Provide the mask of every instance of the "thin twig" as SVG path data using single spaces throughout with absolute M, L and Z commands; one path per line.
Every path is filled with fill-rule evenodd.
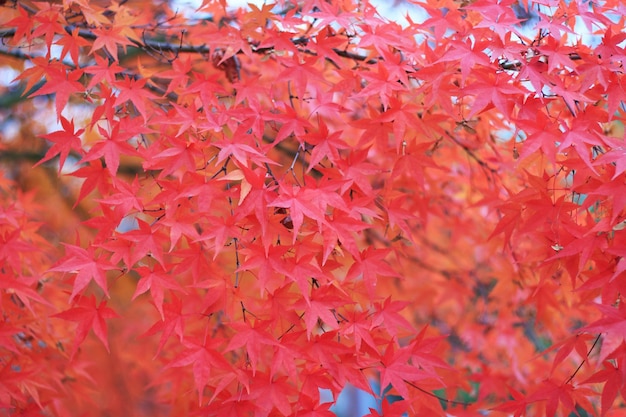
M 428 395 L 448 404 L 453 405 L 458 405 L 468 407 L 466 406 L 470 406 L 474 403 L 471 403 L 460 401 L 451 400 L 433 393 L 424 389 L 409 381 L 403 379 L 404 382 L 423 393 Z
M 575 376 L 579 371 L 588 358 L 592 351 L 595 347 L 599 340 L 601 335 L 601 332 L 596 338 L 594 342 L 591 347 L 587 353 L 586 357 L 584 358 L 583 359 L 577 368 L 564 384 L 565 385 L 566 385 L 572 381 Z

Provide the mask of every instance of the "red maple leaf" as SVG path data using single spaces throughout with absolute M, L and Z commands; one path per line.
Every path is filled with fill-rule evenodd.
M 95 247 L 89 246 L 87 250 L 75 245 L 64 244 L 66 251 L 66 255 L 56 263 L 54 267 L 49 271 L 68 272 L 76 274 L 70 299 L 70 302 L 81 292 L 85 289 L 93 278 L 96 283 L 104 292 L 107 297 L 109 296 L 106 275 L 105 271 L 116 269 L 101 255 L 99 256 L 95 254 Z
M 388 398 L 385 397 L 382 402 L 381 407 L 381 413 L 379 413 L 377 409 L 369 408 L 370 413 L 363 417 L 378 417 L 397 416 L 401 416 L 405 415 L 409 406 L 406 401 L 402 400 L 390 402 Z
M 328 284 L 313 291 L 309 299 L 301 300 L 294 305 L 295 308 L 304 310 L 304 320 L 306 327 L 308 337 L 310 337 L 317 325 L 321 325 L 323 329 L 338 329 L 339 325 L 337 316 L 335 316 L 334 312 L 336 308 L 344 305 L 348 301 L 345 295 L 340 294 L 332 284 Z
M 153 230 L 149 223 L 137 218 L 138 229 L 131 230 L 120 235 L 121 239 L 135 243 L 133 244 L 132 250 L 132 254 L 129 260 L 129 267 L 135 264 L 141 259 L 146 256 L 150 256 L 157 260 L 161 266 L 165 265 L 163 257 L 163 245 L 165 242 L 165 236 L 160 230 Z
M 176 280 L 171 272 L 171 268 L 165 268 L 157 264 L 152 268 L 143 266 L 134 269 L 141 277 L 137 284 L 136 289 L 132 297 L 132 301 L 140 295 L 149 290 L 153 301 L 163 320 L 165 320 L 165 316 L 163 306 L 165 290 L 175 290 L 184 294 L 186 291 Z
M 485 42 L 476 42 L 474 43 L 467 40 L 465 41 L 454 41 L 450 42 L 450 46 L 446 52 L 437 62 L 458 62 L 460 66 L 462 78 L 462 87 L 470 72 L 475 65 L 490 66 L 489 57 L 483 52 L 489 45 Z
M 157 97 L 145 87 L 147 80 L 146 78 L 136 79 L 126 76 L 125 76 L 123 80 L 114 83 L 115 87 L 120 91 L 115 101 L 116 106 L 129 101 L 132 103 L 143 118 L 145 123 L 147 123 L 149 117 L 149 113 L 146 109 L 146 102 L 152 102 Z
M 39 37 L 43 35 L 48 50 L 50 50 L 55 34 L 61 34 L 65 33 L 64 25 L 65 21 L 59 9 L 50 4 L 46 4 L 38 6 L 41 8 L 34 17 L 35 22 L 37 23 L 32 33 L 31 37 Z
M 95 161 L 85 165 L 72 173 L 71 175 L 80 178 L 85 178 L 74 206 L 75 207 L 90 193 L 97 188 L 101 193 L 102 192 L 110 187 L 110 181 L 111 177 L 109 172 L 102 164 L 100 160 L 95 160 Z
M 98 55 L 94 55 L 95 64 L 84 68 L 85 73 L 93 75 L 87 87 L 88 90 L 92 90 L 95 86 L 100 85 L 103 80 L 106 80 L 112 86 L 116 79 L 116 74 L 124 71 L 124 68 L 120 66 L 117 62 L 110 62 L 105 58 Z
M 89 41 L 80 36 L 79 28 L 75 27 L 70 34 L 64 32 L 62 36 L 54 43 L 64 46 L 61 52 L 60 58 L 62 61 L 69 52 L 70 56 L 74 65 L 79 66 L 79 60 L 80 48 L 90 45 Z
M 233 323 L 233 329 L 235 333 L 229 342 L 225 350 L 227 352 L 245 347 L 246 357 L 249 359 L 252 370 L 252 375 L 255 376 L 258 368 L 259 360 L 263 359 L 262 352 L 266 352 L 268 347 L 279 347 L 280 343 L 270 332 L 271 321 L 261 322 L 256 320 L 253 324 L 248 321 L 244 323 Z
M 308 145 L 312 146 L 311 155 L 307 171 L 310 171 L 318 165 L 324 158 L 328 158 L 332 162 L 336 161 L 339 157 L 340 150 L 350 149 L 349 145 L 341 138 L 341 131 L 330 133 L 327 126 L 322 119 L 318 117 L 318 130 L 314 132 L 310 132 L 304 136 L 304 139 Z
M 35 20 L 31 16 L 29 12 L 20 4 L 16 7 L 20 15 L 3 24 L 7 27 L 15 27 L 15 34 L 13 38 L 12 37 L 12 42 L 18 43 L 22 38 L 26 38 L 27 42 L 31 42 L 33 28 L 35 24 Z
M 57 118 L 61 118 L 61 113 L 67 104 L 69 98 L 73 93 L 80 92 L 84 92 L 85 88 L 79 81 L 83 74 L 83 70 L 79 69 L 73 70 L 57 70 L 51 67 L 48 72 L 45 73 L 47 80 L 45 84 L 38 90 L 32 93 L 29 97 L 51 94 L 55 94 L 56 112 Z
M 186 87 L 189 81 L 189 75 L 188 75 L 192 68 L 192 63 L 191 59 L 187 58 L 181 58 L 173 61 L 172 65 L 172 69 L 161 72 L 157 74 L 157 77 L 171 80 L 166 91 L 166 95 L 180 87 Z
M 65 320 L 78 322 L 76 333 L 72 348 L 71 357 L 73 358 L 80 345 L 86 339 L 89 330 L 93 330 L 94 333 L 104 345 L 108 351 L 109 349 L 107 334 L 107 330 L 106 319 L 119 317 L 117 313 L 106 305 L 106 301 L 101 301 L 96 307 L 96 299 L 93 295 L 89 297 L 80 297 L 77 302 L 76 306 L 52 316 L 58 318 Z
M 126 46 L 134 44 L 127 38 L 119 33 L 122 31 L 115 27 L 110 27 L 106 28 L 100 28 L 92 29 L 96 38 L 92 45 L 90 55 L 94 55 L 94 52 L 103 48 L 110 54 L 114 61 L 118 62 L 118 46 L 122 46 L 125 53 Z
M 177 367 L 182 367 L 192 365 L 192 370 L 195 386 L 199 394 L 199 401 L 202 402 L 204 388 L 207 384 L 212 375 L 218 374 L 229 373 L 232 367 L 224 357 L 223 353 L 216 350 L 211 347 L 215 341 L 207 339 L 203 342 L 191 338 L 182 342 L 186 349 L 168 364 L 166 368 Z
M 125 118 L 120 121 L 116 121 L 109 130 L 98 125 L 98 131 L 103 138 L 103 140 L 96 142 L 92 148 L 83 157 L 82 162 L 92 161 L 97 159 L 103 157 L 111 176 L 115 176 L 119 167 L 121 155 L 138 155 L 138 151 L 128 142 L 134 135 L 148 131 L 140 126 L 132 126 L 129 118 Z
M 380 395 L 383 395 L 386 389 L 391 385 L 402 397 L 406 398 L 410 397 L 408 382 L 414 382 L 427 377 L 427 374 L 414 365 L 410 363 L 411 351 L 407 348 L 398 348 L 395 342 L 390 342 L 385 349 L 384 355 L 382 354 L 380 359 L 382 365 L 380 369 Z
M 42 136 L 44 138 L 54 143 L 46 153 L 46 155 L 38 162 L 33 166 L 37 166 L 51 159 L 57 155 L 60 155 L 59 164 L 59 173 L 60 173 L 70 152 L 74 151 L 82 155 L 83 149 L 80 136 L 86 129 L 80 129 L 75 131 L 74 123 L 73 119 L 69 121 L 64 117 L 60 115 L 60 120 L 63 130 L 56 131 Z
M 178 337 L 179 342 L 182 342 L 184 338 L 185 317 L 189 316 L 182 312 L 183 308 L 182 301 L 174 294 L 172 294 L 170 302 L 163 305 L 163 313 L 162 320 L 154 323 L 142 336 L 149 336 L 160 332 L 161 336 L 157 350 L 154 357 L 156 358 L 162 350 L 173 333 Z
M 389 250 L 377 249 L 369 247 L 361 252 L 360 256 L 352 265 L 345 278 L 351 280 L 358 279 L 362 279 L 368 291 L 368 293 L 374 300 L 376 291 L 375 288 L 378 281 L 378 276 L 397 276 L 397 272 L 385 261 L 385 257 L 389 254 Z
M 624 353 L 626 353 L 626 345 L 623 341 L 620 345 L 603 363 L 603 369 L 595 373 L 582 383 L 595 383 L 604 382 L 604 386 L 602 390 L 601 403 L 601 415 L 604 416 L 611 408 L 618 394 L 621 394 L 622 399 L 626 399 L 626 377 L 624 374 L 624 368 L 625 364 L 624 357 Z
M 4 290 L 7 294 L 13 294 L 18 297 L 21 302 L 30 310 L 32 314 L 37 314 L 34 310 L 31 301 L 44 305 L 51 306 L 53 305 L 41 296 L 32 285 L 38 283 L 38 279 L 33 277 L 21 276 L 17 276 L 15 277 L 11 274 L 0 273 L 0 288 Z M 2 300 L 0 300 L 0 309 L 2 309 Z M 12 249 L 16 248 L 12 245 Z
M 595 306 L 602 314 L 602 318 L 591 323 L 580 330 L 590 332 L 607 332 L 614 335 L 626 338 L 626 303 L 621 302 L 617 308 L 607 305 L 599 304 L 595 304 Z

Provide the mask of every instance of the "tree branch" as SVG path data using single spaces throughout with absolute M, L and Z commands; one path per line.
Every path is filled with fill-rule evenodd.
M 453 135 L 449 131 L 445 131 L 446 135 L 456 144 L 464 150 L 468 156 L 475 160 L 482 168 L 488 170 L 493 174 L 497 174 L 497 169 L 490 166 L 484 161 L 477 156 L 469 147 L 462 143 Z
M 7 164 L 25 162 L 36 163 L 42 160 L 45 156 L 45 152 L 27 151 L 19 151 L 12 149 L 4 149 L 0 154 L 0 164 Z M 134 176 L 148 171 L 144 170 L 141 166 L 121 163 L 117 171 L 121 174 L 129 176 Z M 58 160 L 58 156 L 41 165 L 49 165 L 53 161 Z M 71 155 L 80 160 L 80 156 L 72 152 Z
M 471 406 L 474 403 L 471 403 L 460 401 L 451 400 L 433 393 L 422 388 L 415 384 L 410 381 L 403 379 L 403 381 L 412 387 L 425 394 L 435 398 L 442 402 L 452 405 L 457 405 L 465 407 Z

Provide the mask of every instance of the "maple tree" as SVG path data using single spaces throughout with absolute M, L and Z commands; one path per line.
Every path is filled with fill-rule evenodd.
M 234 10 L 225 1 L 207 0 L 189 16 L 162 1 L 37 2 L 9 0 L 0 2 L 1 69 L 16 81 L 0 87 L 0 411 L 3 415 L 334 416 L 331 405 L 348 384 L 373 394 L 381 403 L 370 415 L 486 415 L 609 416 L 626 400 L 626 260 L 626 155 L 624 151 L 626 7 L 620 0 L 500 0 L 410 0 L 425 16 L 402 25 L 383 18 L 367 0 L 286 0 Z

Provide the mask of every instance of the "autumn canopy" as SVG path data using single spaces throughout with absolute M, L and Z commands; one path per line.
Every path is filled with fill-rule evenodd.
M 194 12 L 177 11 L 179 4 L 150 0 L 44 2 L 1 0 L 0 17 L 0 415 L 59 416 L 334 416 L 333 403 L 348 384 L 379 399 L 370 416 L 613 416 L 626 398 L 626 147 L 624 143 L 626 8 L 620 0 L 410 0 L 416 13 L 403 24 L 387 20 L 366 0 L 292 0 L 234 10 L 223 0 L 207 0 Z

